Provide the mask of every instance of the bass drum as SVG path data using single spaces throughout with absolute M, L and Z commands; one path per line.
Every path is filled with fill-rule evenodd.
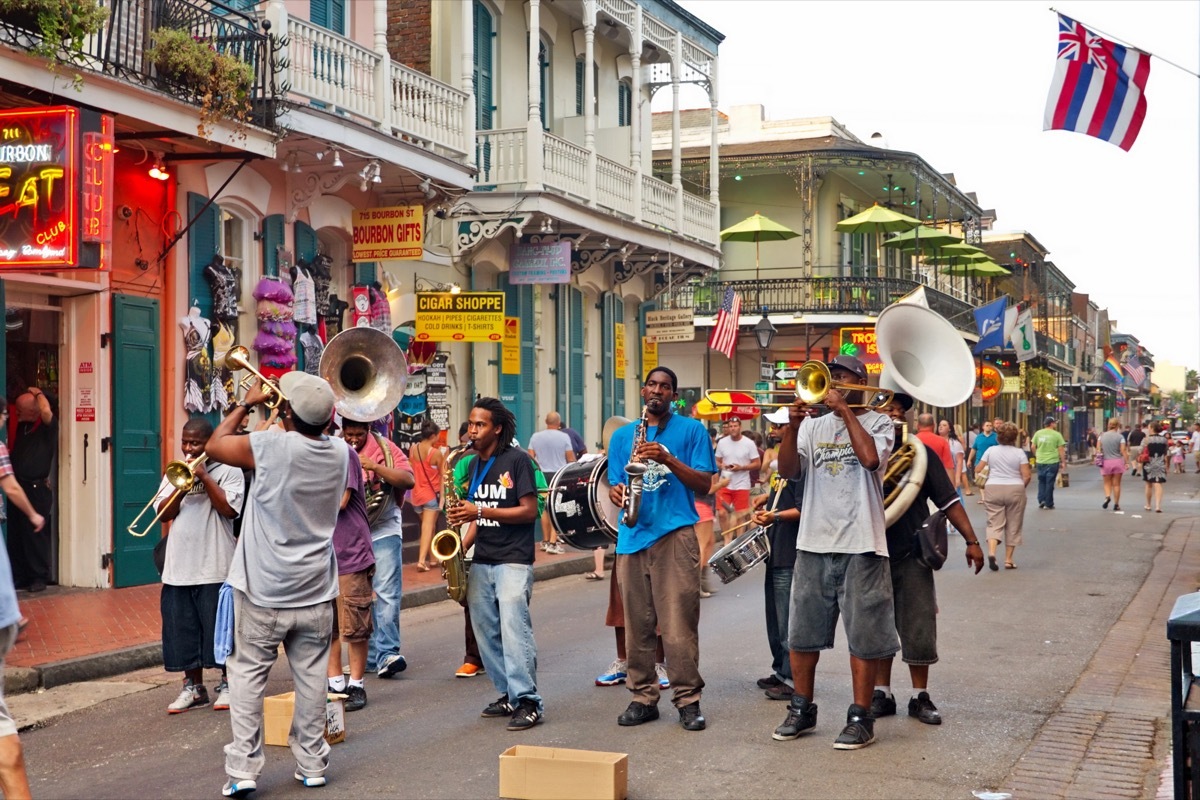
M 554 475 L 548 490 L 548 507 L 552 523 L 562 542 L 576 549 L 588 550 L 616 544 L 620 508 L 612 503 L 609 497 L 610 484 L 607 475 L 607 457 L 587 461 L 571 463 Z

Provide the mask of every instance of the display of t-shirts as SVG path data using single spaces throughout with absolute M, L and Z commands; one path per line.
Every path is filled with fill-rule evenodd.
M 212 365 L 207 350 L 212 323 L 200 316 L 198 309 L 193 308 L 188 315 L 179 320 L 183 335 L 186 364 L 186 372 L 184 390 L 184 409 L 191 412 L 205 413 L 210 410 L 210 385 L 212 377 Z
M 314 283 L 314 296 L 316 313 L 318 317 L 327 317 L 330 313 L 330 287 L 332 279 L 332 260 L 327 254 L 318 254 L 314 259 L 310 272 Z
M 305 370 L 308 374 L 319 375 L 320 360 L 324 349 L 324 345 L 318 335 L 312 331 L 306 331 L 300 335 L 300 343 L 304 353 Z
M 315 325 L 317 321 L 317 314 L 315 290 L 315 283 L 309 272 L 302 267 L 297 267 L 294 276 L 293 284 L 294 302 L 294 321 L 299 324 Z
M 895 428 L 891 418 L 877 412 L 867 411 L 856 418 L 871 438 L 879 464 L 872 471 L 863 466 L 853 447 L 845 421 L 834 413 L 805 420 L 797 432 L 797 448 L 805 481 L 798 549 L 815 553 L 871 553 L 888 556 L 882 482 L 893 447 Z
M 204 270 L 204 276 L 210 287 L 213 298 L 213 318 L 219 321 L 235 321 L 238 315 L 237 293 L 238 289 L 238 277 L 236 272 L 224 263 L 223 257 L 216 255 L 213 260 Z
M 393 327 L 391 321 L 390 305 L 384 293 L 375 286 L 369 288 L 370 304 L 369 318 L 371 327 L 390 335 Z

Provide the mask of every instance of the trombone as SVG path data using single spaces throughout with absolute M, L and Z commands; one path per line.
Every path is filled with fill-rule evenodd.
M 168 483 L 174 487 L 175 491 L 168 497 L 166 502 L 142 532 L 136 532 L 138 522 L 153 505 L 159 494 L 156 493 L 130 524 L 127 530 L 134 537 L 144 537 L 160 519 L 165 511 L 177 497 L 190 491 L 195 481 L 195 468 L 207 460 L 207 454 L 202 454 L 191 460 L 174 460 L 168 463 L 165 469 L 164 477 Z
M 250 373 L 240 381 L 239 385 L 246 390 L 250 390 L 252 379 L 256 377 L 260 380 L 264 391 L 271 397 L 263 405 L 272 410 L 277 409 L 280 403 L 288 399 L 275 382 L 269 380 L 250 364 L 248 348 L 238 344 L 229 350 L 225 358 L 225 364 L 231 370 L 245 370 Z
M 841 383 L 833 381 L 829 367 L 823 362 L 814 360 L 803 363 L 796 376 L 796 387 L 793 401 L 786 403 L 739 403 L 735 405 L 768 408 L 790 407 L 798 400 L 809 406 L 822 404 L 830 390 L 836 389 L 841 392 L 874 391 L 870 402 L 847 405 L 852 408 L 868 408 L 874 410 L 885 407 L 891 403 L 894 394 L 891 390 L 850 383 Z M 729 402 L 712 398 L 711 390 L 704 393 L 705 399 L 719 409 L 723 407 L 732 407 Z M 793 394 L 787 390 L 760 391 L 726 390 L 732 392 L 740 392 L 746 394 Z

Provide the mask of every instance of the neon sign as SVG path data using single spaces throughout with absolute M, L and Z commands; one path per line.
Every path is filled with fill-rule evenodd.
M 868 327 L 843 327 L 838 330 L 839 354 L 852 356 L 860 360 L 866 368 L 869 375 L 879 375 L 883 369 L 883 364 L 879 357 L 875 329 L 872 325 Z
M 977 380 L 980 380 L 982 398 L 984 402 L 991 402 L 1001 393 L 1004 387 L 1005 376 L 994 366 L 985 362 L 981 369 L 977 366 L 976 373 Z
M 107 268 L 111 255 L 111 201 L 113 166 L 113 118 L 72 107 L 59 106 L 0 111 L 0 270 L 58 270 Z

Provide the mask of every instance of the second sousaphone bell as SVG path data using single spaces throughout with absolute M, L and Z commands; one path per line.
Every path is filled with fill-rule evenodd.
M 343 417 L 358 421 L 371 422 L 391 413 L 399 404 L 408 381 L 408 364 L 404 353 L 391 336 L 376 329 L 364 327 L 346 329 L 332 338 L 322 353 L 319 370 L 319 375 L 329 383 L 335 396 L 335 408 Z

